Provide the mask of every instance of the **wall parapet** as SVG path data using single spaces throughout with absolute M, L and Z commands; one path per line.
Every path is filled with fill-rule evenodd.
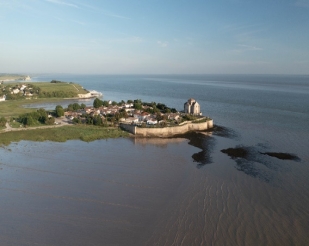
M 146 137 L 171 137 L 175 135 L 182 134 L 183 134 L 190 131 L 201 131 L 213 128 L 213 120 L 209 120 L 201 123 L 197 123 L 187 122 L 187 124 L 183 125 L 169 127 L 159 128 L 143 128 L 137 127 L 133 125 L 122 123 L 120 125 L 121 128 L 137 136 Z

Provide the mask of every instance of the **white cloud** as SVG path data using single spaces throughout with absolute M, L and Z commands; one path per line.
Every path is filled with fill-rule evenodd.
M 241 47 L 245 50 L 255 51 L 262 50 L 264 49 L 255 46 L 245 45 L 238 45 Z
M 259 51 L 263 50 L 262 48 L 250 45 L 245 45 L 241 44 L 243 45 L 238 45 L 239 48 L 232 50 L 232 52 L 240 53 L 248 51 Z
M 58 0 L 45 0 L 48 2 L 56 4 L 63 5 L 76 8 L 79 8 L 77 5 L 70 3 Z
M 160 47 L 165 48 L 168 46 L 168 42 L 164 41 L 157 41 L 157 43 Z

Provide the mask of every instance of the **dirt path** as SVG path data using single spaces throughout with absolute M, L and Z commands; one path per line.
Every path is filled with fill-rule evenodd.
M 0 130 L 0 134 L 5 132 L 14 131 L 32 130 L 37 129 L 41 129 L 52 128 L 64 126 L 68 125 L 72 125 L 71 121 L 70 123 L 66 118 L 58 118 L 60 119 L 56 119 L 55 122 L 57 124 L 53 125 L 42 126 L 30 127 L 12 128 L 7 121 L 6 126 L 6 128 L 2 130 Z
M 71 85 L 76 89 L 79 93 L 79 89 L 77 89 L 75 85 Z

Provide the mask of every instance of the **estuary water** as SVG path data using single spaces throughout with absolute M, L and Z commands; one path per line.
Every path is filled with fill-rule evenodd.
M 189 98 L 194 98 L 200 103 L 203 114 L 213 118 L 217 127 L 212 133 L 192 134 L 184 138 L 162 139 L 124 139 L 100 140 L 88 143 L 80 141 L 69 141 L 64 143 L 23 141 L 0 148 L 0 245 L 238 245 L 309 245 L 309 215 L 309 76 L 249 75 L 122 75 L 53 75 L 34 76 L 33 81 L 49 81 L 53 79 L 79 83 L 86 88 L 102 92 L 104 100 L 118 101 L 132 99 L 160 102 L 180 110 Z M 243 148 L 248 154 L 244 157 L 231 157 L 220 151 L 229 148 Z M 290 160 L 279 159 L 265 153 L 288 153 L 296 157 Z M 35 106 L 37 107 L 54 108 L 52 104 Z M 92 100 L 82 102 L 91 106 Z M 61 102 L 65 107 L 70 102 Z

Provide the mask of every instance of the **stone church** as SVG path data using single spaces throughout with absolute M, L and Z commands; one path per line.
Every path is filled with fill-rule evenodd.
M 201 115 L 200 109 L 200 105 L 199 104 L 195 99 L 191 98 L 184 104 L 184 112 L 189 114 L 196 115 Z

